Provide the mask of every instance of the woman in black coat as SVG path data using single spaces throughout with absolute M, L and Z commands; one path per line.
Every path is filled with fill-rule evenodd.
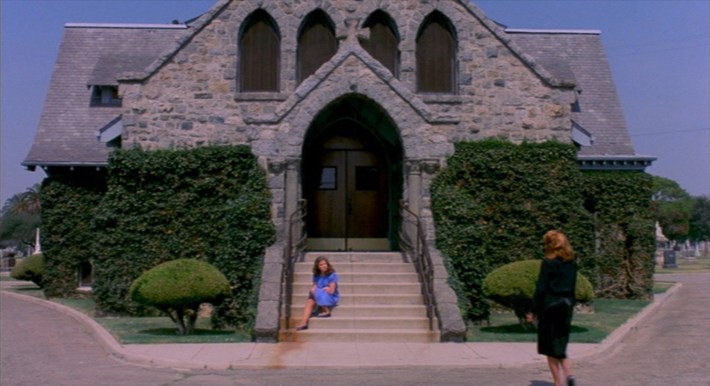
M 563 386 L 566 379 L 568 386 L 574 386 L 575 382 L 571 372 L 571 365 L 566 353 L 570 330 L 573 311 L 577 272 L 577 267 L 574 257 L 574 252 L 566 236 L 559 231 L 550 230 L 543 237 L 545 253 L 535 291 L 532 304 L 532 312 L 528 313 L 527 318 L 531 323 L 536 317 L 538 321 L 538 353 L 547 356 L 547 360 L 554 382 L 555 386 Z

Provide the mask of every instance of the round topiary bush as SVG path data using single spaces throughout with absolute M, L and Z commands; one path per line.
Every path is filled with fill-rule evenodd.
M 141 304 L 152 306 L 167 314 L 176 325 L 180 335 L 189 334 L 193 332 L 201 303 L 219 304 L 231 295 L 231 289 L 228 281 L 224 275 L 213 266 L 206 262 L 193 259 L 177 259 L 159 265 L 145 272 L 133 282 L 129 291 L 129 295 L 132 300 Z
M 483 282 L 483 293 L 491 300 L 501 305 L 512 309 L 523 324 L 525 313 L 529 310 L 534 293 L 542 260 L 525 260 L 507 264 L 498 268 L 487 275 Z M 575 293 L 575 301 L 583 303 L 588 303 L 593 299 L 594 293 L 591 282 L 578 272 Z
M 10 276 L 18 280 L 25 280 L 32 281 L 41 288 L 44 271 L 44 256 L 40 253 L 26 257 L 20 261 L 18 261 L 11 271 Z

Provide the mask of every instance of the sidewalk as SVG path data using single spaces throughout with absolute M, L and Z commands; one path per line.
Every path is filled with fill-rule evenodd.
M 83 313 L 57 303 L 6 291 L 13 296 L 52 308 L 70 316 L 88 327 L 97 340 L 109 353 L 130 363 L 160 367 L 187 369 L 292 368 L 313 368 L 318 367 L 341 368 L 410 367 L 417 366 L 440 367 L 517 367 L 533 364 L 546 364 L 543 356 L 537 354 L 535 343 L 323 343 L 276 343 L 174 344 L 121 345 L 97 322 Z M 587 359 L 601 355 L 614 348 L 617 342 L 641 320 L 658 307 L 682 285 L 678 283 L 663 294 L 657 295 L 652 303 L 598 344 L 571 343 L 568 348 L 568 355 L 575 360 Z

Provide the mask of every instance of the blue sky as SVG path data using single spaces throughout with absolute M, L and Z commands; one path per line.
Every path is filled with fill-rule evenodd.
M 710 195 L 710 23 L 710 2 L 703 0 L 485 0 L 473 2 L 489 17 L 511 28 L 550 29 L 589 29 L 600 30 L 633 143 L 637 154 L 659 157 L 647 172 L 675 180 L 692 195 Z M 65 23 L 80 22 L 113 23 L 169 23 L 176 19 L 182 21 L 195 17 L 209 9 L 217 0 L 0 0 L 0 113 L 1 117 L 0 170 L 0 203 L 44 178 L 44 172 L 27 172 L 20 164 L 28 152 L 38 124 Z

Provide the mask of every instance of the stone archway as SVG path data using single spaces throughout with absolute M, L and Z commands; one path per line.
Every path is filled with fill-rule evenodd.
M 337 99 L 323 109 L 313 120 L 307 132 L 302 153 L 302 195 L 308 202 L 306 226 L 308 237 L 308 250 L 397 250 L 399 246 L 398 233 L 399 222 L 398 203 L 402 196 L 403 176 L 403 151 L 398 131 L 387 113 L 374 102 L 360 95 L 352 94 Z

